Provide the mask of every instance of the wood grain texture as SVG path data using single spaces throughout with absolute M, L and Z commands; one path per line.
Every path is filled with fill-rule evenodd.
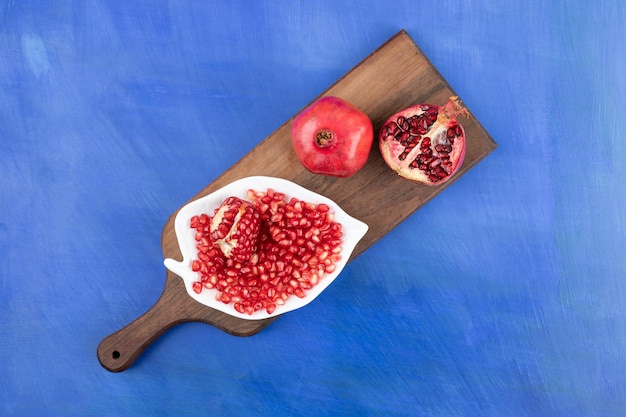
M 497 145 L 474 116 L 462 121 L 467 138 L 466 157 L 461 170 L 449 181 L 439 186 L 431 187 L 413 183 L 398 176 L 387 167 L 380 154 L 377 146 L 373 146 L 366 165 L 351 178 L 337 178 L 312 174 L 304 169 L 291 149 L 290 129 L 293 117 L 212 182 L 188 201 L 203 197 L 235 180 L 252 175 L 261 175 L 285 178 L 332 199 L 348 213 L 368 224 L 369 231 L 353 251 L 351 261 L 493 151 Z M 330 95 L 341 97 L 353 103 L 371 117 L 376 132 L 389 115 L 401 109 L 417 103 L 443 104 L 451 96 L 456 94 L 403 29 L 367 57 L 319 96 Z M 257 321 L 249 321 L 230 316 L 200 304 L 187 295 L 181 279 L 167 270 L 165 287 L 161 296 L 153 307 L 126 327 L 102 340 L 98 348 L 98 357 L 102 366 L 111 371 L 124 371 L 155 340 L 168 329 L 177 324 L 192 321 L 205 322 L 236 336 L 253 335 L 272 323 L 278 317 Z M 164 257 L 182 260 L 174 230 L 174 219 L 178 211 L 170 216 L 163 229 L 162 246 Z

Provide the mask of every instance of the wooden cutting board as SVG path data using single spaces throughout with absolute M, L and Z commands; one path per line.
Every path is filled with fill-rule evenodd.
M 303 168 L 292 149 L 290 134 L 292 118 L 261 142 L 239 161 L 196 195 L 190 201 L 205 196 L 237 179 L 254 175 L 261 175 L 285 178 L 332 199 L 349 214 L 368 224 L 370 229 L 354 250 L 351 260 L 358 256 L 401 222 L 474 166 L 496 148 L 496 143 L 472 115 L 469 108 L 471 118 L 461 120 L 466 132 L 467 144 L 465 161 L 460 171 L 449 181 L 439 186 L 430 187 L 413 183 L 398 176 L 384 163 L 375 141 L 365 166 L 351 178 L 337 178 L 312 174 Z M 457 95 L 403 29 L 377 49 L 309 104 L 325 95 L 334 95 L 353 103 L 371 118 L 376 133 L 389 116 L 399 110 L 417 103 L 444 104 L 450 96 Z M 181 278 L 167 270 L 164 290 L 154 306 L 126 327 L 104 338 L 98 348 L 98 358 L 103 367 L 114 372 L 122 371 L 132 364 L 141 353 L 164 332 L 175 325 L 191 321 L 205 322 L 236 336 L 253 335 L 272 323 L 277 317 L 258 321 L 252 321 L 233 317 L 200 304 L 187 295 Z M 174 229 L 175 211 L 165 224 L 162 235 L 163 257 L 182 260 Z

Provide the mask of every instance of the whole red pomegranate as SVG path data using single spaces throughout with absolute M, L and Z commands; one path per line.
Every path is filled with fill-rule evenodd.
M 387 165 L 401 176 L 410 180 L 429 185 L 436 185 L 448 181 L 462 165 L 465 156 L 466 142 L 465 131 L 456 118 L 460 113 L 469 118 L 469 113 L 463 105 L 457 96 L 450 98 L 447 103 L 442 106 L 426 104 L 417 104 L 392 115 L 381 127 L 379 137 L 379 145 L 381 153 Z
M 369 117 L 352 104 L 340 98 L 332 96 L 326 96 L 321 98 L 304 110 L 294 119 L 291 130 L 292 143 L 297 156 L 305 168 L 314 173 L 342 177 L 351 176 L 361 169 L 366 162 L 373 142 L 373 126 Z
M 224 200 L 220 206 L 216 211 L 210 223 L 210 237 L 213 245 L 219 247 L 225 257 L 232 259 L 238 262 L 246 262 L 256 252 L 259 233 L 260 231 L 260 216 L 258 211 L 255 206 L 248 202 L 239 198 L 231 196 Z

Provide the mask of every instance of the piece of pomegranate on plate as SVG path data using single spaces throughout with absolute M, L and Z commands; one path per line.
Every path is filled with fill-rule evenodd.
M 438 185 L 446 182 L 459 170 L 463 163 L 466 149 L 466 138 L 464 129 L 457 119 L 460 114 L 469 117 L 469 113 L 458 97 L 453 96 L 442 106 L 427 104 L 418 104 L 405 109 L 394 114 L 382 125 L 379 135 L 379 145 L 382 156 L 388 166 L 401 176 L 410 180 L 427 185 Z
M 260 216 L 258 210 L 249 202 L 234 196 L 230 196 L 222 202 L 215 214 L 211 219 L 209 233 L 210 239 L 213 244 L 218 247 L 226 258 L 232 259 L 238 262 L 246 262 L 256 252 L 260 226 Z

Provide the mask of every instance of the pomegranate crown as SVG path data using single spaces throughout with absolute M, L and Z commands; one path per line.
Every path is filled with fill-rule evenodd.
M 461 99 L 457 96 L 453 96 L 442 106 L 439 119 L 442 122 L 449 120 L 457 119 L 458 115 L 462 115 L 467 118 L 471 117 L 470 116 L 469 112 L 464 105 Z

